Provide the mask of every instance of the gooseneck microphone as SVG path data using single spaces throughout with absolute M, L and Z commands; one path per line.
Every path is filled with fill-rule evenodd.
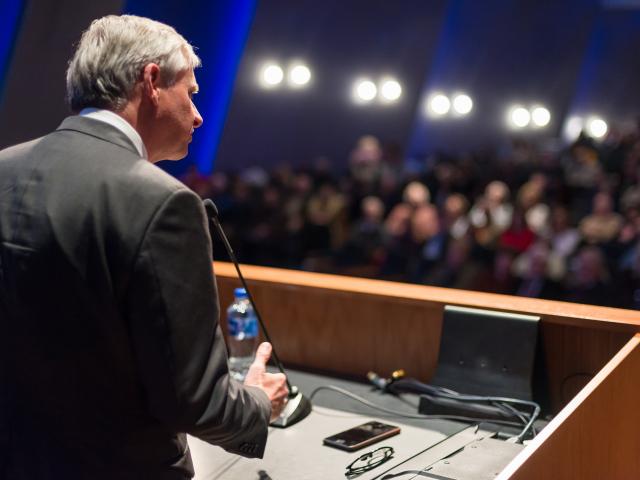
M 279 417 L 270 425 L 281 428 L 285 428 L 294 424 L 308 416 L 311 411 L 311 403 L 296 387 L 291 385 L 268 332 L 263 321 L 256 304 L 245 280 L 241 272 L 237 259 L 220 223 L 219 218 L 218 210 L 214 203 L 211 199 L 205 199 L 203 203 L 207 213 L 207 217 L 214 226 L 219 236 L 223 242 L 230 258 L 237 272 L 239 278 L 247 294 L 247 296 L 253 308 L 266 340 L 272 345 L 272 357 L 277 367 L 285 376 L 287 386 L 289 390 L 289 395 L 287 403 Z

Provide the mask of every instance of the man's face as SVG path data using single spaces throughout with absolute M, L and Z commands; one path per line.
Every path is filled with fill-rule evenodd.
M 151 161 L 164 160 L 178 160 L 184 158 L 188 152 L 188 145 L 191 141 L 194 130 L 202 124 L 203 120 L 192 100 L 198 89 L 193 70 L 189 69 L 178 74 L 177 80 L 173 85 L 159 89 L 158 104 L 154 132 L 155 139 L 153 152 L 149 152 Z

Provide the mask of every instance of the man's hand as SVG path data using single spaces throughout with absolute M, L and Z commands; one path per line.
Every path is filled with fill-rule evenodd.
M 259 345 L 256 353 L 254 361 L 250 367 L 244 381 L 245 385 L 258 387 L 264 391 L 270 399 L 272 408 L 271 413 L 271 421 L 277 419 L 285 405 L 288 397 L 288 391 L 284 374 L 281 373 L 273 374 L 266 372 L 266 365 L 270 357 L 272 349 L 271 343 L 264 342 Z

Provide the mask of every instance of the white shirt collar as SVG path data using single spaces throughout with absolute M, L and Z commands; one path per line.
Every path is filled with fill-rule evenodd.
M 90 108 L 85 108 L 78 114 L 81 116 L 90 118 L 107 123 L 118 129 L 123 133 L 131 140 L 139 154 L 143 159 L 148 160 L 148 154 L 145 146 L 139 134 L 125 119 L 113 112 L 108 110 L 89 107 Z

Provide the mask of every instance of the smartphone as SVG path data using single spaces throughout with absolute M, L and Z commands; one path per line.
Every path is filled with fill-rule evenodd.
M 351 452 L 359 449 L 400 433 L 400 427 L 395 426 L 375 421 L 371 421 L 366 423 L 341 432 L 323 439 L 323 444 L 333 447 Z

